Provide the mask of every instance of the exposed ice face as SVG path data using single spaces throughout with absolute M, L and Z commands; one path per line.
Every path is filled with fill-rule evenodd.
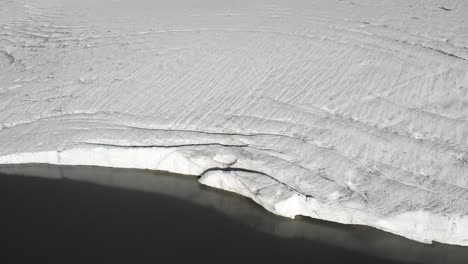
M 468 245 L 468 67 L 467 4 L 448 1 L 278 1 L 273 4 L 268 1 L 197 1 L 177 0 L 169 4 L 164 1 L 92 1 L 34 0 L 13 3 L 0 2 L 0 163 L 41 163 L 94 165 L 118 167 L 156 169 L 201 176 L 200 182 L 250 197 L 272 212 L 289 217 L 304 215 L 337 222 L 368 225 L 424 242 L 439 241 L 445 243 Z M 13 10 L 18 16 L 5 15 Z

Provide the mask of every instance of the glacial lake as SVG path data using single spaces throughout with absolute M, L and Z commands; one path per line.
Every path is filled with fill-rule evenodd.
M 85 263 L 100 261 L 116 261 L 130 263 L 150 262 L 157 263 L 178 262 L 184 261 L 210 263 L 344 263 L 351 261 L 378 263 L 468 263 L 468 248 L 439 244 L 426 245 L 368 227 L 338 224 L 301 217 L 294 220 L 274 215 L 248 199 L 239 195 L 203 186 L 197 182 L 197 177 L 155 171 L 76 166 L 31 165 L 0 165 L 1 237 L 4 243 L 0 253 L 8 260 L 4 263 L 51 261 L 63 263 Z

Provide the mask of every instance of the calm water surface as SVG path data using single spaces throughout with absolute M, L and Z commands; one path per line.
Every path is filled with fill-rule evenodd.
M 363 261 L 375 263 L 468 263 L 468 248 L 438 244 L 426 245 L 370 228 L 359 226 L 342 225 L 300 217 L 294 220 L 273 215 L 246 198 L 233 194 L 202 186 L 195 177 L 161 172 L 93 167 L 83 167 L 36 165 L 0 166 L 0 201 L 2 210 L 0 228 L 3 247 L 0 252 L 8 261 L 1 263 L 34 262 L 45 260 L 63 263 L 83 263 L 107 261 L 134 263 L 148 262 L 161 263 L 202 260 L 206 263 L 313 263 L 344 263 L 350 261 Z

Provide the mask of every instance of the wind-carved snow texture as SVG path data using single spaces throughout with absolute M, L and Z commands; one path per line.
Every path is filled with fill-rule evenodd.
M 200 183 L 246 195 L 273 213 L 289 217 L 300 215 L 342 223 L 367 225 L 423 242 L 437 241 L 468 246 L 468 21 L 468 4 L 463 1 L 331 1 L 327 0 L 307 1 L 193 1 L 89 1 L 29 0 L 0 3 L 0 163 L 43 163 L 153 169 L 200 176 Z

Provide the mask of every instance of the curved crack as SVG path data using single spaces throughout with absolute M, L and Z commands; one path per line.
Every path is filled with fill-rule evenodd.
M 211 146 L 232 147 L 247 147 L 250 145 L 246 144 L 233 144 L 211 143 L 198 143 L 200 144 L 194 143 L 187 144 L 155 145 L 129 145 L 109 144 L 105 143 L 83 142 L 77 142 L 75 143 L 81 144 L 85 144 L 97 146 L 117 147 L 124 148 L 175 148 L 180 147 L 201 146 Z
M 290 186 L 285 183 L 266 173 L 260 171 L 242 168 L 234 167 L 220 168 L 222 167 L 213 167 L 204 171 L 199 175 L 202 176 L 209 172 L 214 171 L 220 171 L 229 173 L 230 172 L 243 172 L 257 174 L 267 177 L 286 188 L 287 189 L 305 197 L 306 199 L 311 198 L 313 198 L 319 200 L 314 196 L 313 195 L 304 193 Z

